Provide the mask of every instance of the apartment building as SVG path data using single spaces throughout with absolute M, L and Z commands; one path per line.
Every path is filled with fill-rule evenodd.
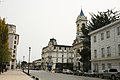
M 42 49 L 42 68 L 46 70 L 50 69 L 54 70 L 55 69 L 61 69 L 62 70 L 64 68 L 73 69 L 73 56 L 74 58 L 73 50 L 72 46 L 62 45 L 58 45 L 56 39 L 52 38 L 52 40 L 51 38 L 48 44 L 48 46 L 47 46 Z
M 16 26 L 11 24 L 8 24 L 8 34 L 9 40 L 8 38 L 9 47 L 11 54 L 11 58 L 12 58 L 10 62 L 9 61 L 8 69 L 16 69 L 16 65 L 17 59 L 16 60 L 17 54 L 17 46 L 19 42 L 19 36 L 20 35 L 16 34 Z
M 91 32 L 90 31 L 91 41 L 91 66 L 92 70 L 97 70 L 95 71 L 101 72 L 106 69 L 110 68 L 114 68 L 118 69 L 119 72 L 120 70 L 120 20 L 116 21 L 103 27 Z

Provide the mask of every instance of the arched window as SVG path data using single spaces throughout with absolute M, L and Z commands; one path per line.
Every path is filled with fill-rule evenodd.
M 85 27 L 85 23 L 82 23 L 82 27 Z
M 77 32 L 79 32 L 79 24 L 77 24 Z

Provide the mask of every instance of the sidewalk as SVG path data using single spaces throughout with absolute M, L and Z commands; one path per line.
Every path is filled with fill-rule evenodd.
M 3 73 L 3 74 L 0 75 L 0 80 L 34 80 L 32 78 L 24 73 L 20 70 L 8 70 L 8 71 Z

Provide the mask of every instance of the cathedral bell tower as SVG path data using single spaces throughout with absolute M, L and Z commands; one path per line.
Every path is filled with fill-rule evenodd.
M 81 26 L 87 26 L 87 18 L 84 14 L 82 8 L 79 16 L 78 14 L 78 16 L 76 22 L 76 38 L 78 38 L 78 39 L 82 37 L 80 36 L 83 36 L 81 28 L 83 27 Z

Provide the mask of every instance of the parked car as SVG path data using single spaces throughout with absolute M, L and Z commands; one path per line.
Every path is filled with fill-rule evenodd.
M 91 70 L 87 71 L 89 72 L 84 72 L 83 76 L 84 74 L 84 76 L 93 77 L 98 77 L 98 72 Z
M 65 74 L 67 73 L 67 69 L 63 69 L 62 73 L 63 71 L 63 74 Z
M 120 72 L 118 72 L 116 78 L 116 80 L 120 80 Z
M 63 73 L 66 74 L 73 74 L 73 71 L 69 69 L 63 69 Z
M 55 73 L 62 73 L 62 70 L 57 68 L 56 70 L 55 68 Z
M 104 72 L 103 73 L 99 73 L 100 78 L 111 78 L 112 80 L 116 80 L 117 76 L 119 78 L 118 74 L 119 76 L 120 74 L 117 70 L 118 69 L 107 69 L 109 70 L 104 70 Z
M 77 70 L 72 73 L 75 75 L 81 76 L 85 73 L 84 72 L 80 70 Z

